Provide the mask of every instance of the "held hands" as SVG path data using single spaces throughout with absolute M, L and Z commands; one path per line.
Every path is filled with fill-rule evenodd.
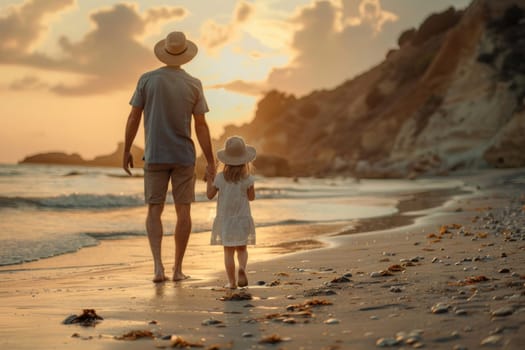
M 131 176 L 132 176 L 132 174 L 130 170 L 130 166 L 132 169 L 134 166 L 133 157 L 131 153 L 132 152 L 126 151 L 128 152 L 124 152 L 123 159 L 123 168 L 126 173 Z
M 216 173 L 216 166 L 213 164 L 208 164 L 206 168 L 206 172 L 204 177 L 204 181 L 213 181 L 215 177 Z

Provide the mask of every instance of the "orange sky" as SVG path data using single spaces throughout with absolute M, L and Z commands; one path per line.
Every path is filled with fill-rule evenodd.
M 87 159 L 112 152 L 118 142 L 123 140 L 124 126 L 130 108 L 128 103 L 140 74 L 160 66 L 152 51 L 153 45 L 170 31 L 181 30 L 199 46 L 199 55 L 183 68 L 202 80 L 210 109 L 207 118 L 214 136 L 219 136 L 225 124 L 247 122 L 252 119 L 256 103 L 267 89 L 279 89 L 299 96 L 316 89 L 333 87 L 380 62 L 388 49 L 396 47 L 397 38 L 403 30 L 419 25 L 430 13 L 443 10 L 450 6 L 465 8 L 470 0 L 219 0 L 183 0 L 172 6 L 161 0 L 130 0 L 126 1 L 100 0 L 3 0 L 0 4 L 0 163 L 15 163 L 30 154 L 53 151 L 78 153 Z M 143 146 L 142 133 L 136 139 L 136 145 Z

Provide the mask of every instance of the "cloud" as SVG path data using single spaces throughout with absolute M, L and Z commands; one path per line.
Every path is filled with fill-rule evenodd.
M 36 90 L 45 89 L 49 87 L 48 84 L 40 80 L 38 77 L 34 76 L 26 76 L 22 78 L 14 81 L 10 84 L 9 88 L 13 90 Z
M 213 53 L 215 52 L 227 44 L 238 38 L 240 25 L 248 21 L 253 14 L 255 9 L 253 5 L 244 1 L 239 1 L 234 9 L 234 11 L 231 22 L 224 24 L 217 23 L 215 20 L 208 20 L 202 25 L 201 30 L 200 42 L 208 52 Z
M 387 23 L 397 21 L 397 15 L 383 10 L 379 0 L 348 0 L 337 3 L 329 1 L 316 1 L 302 9 L 292 20 L 298 27 L 293 37 L 292 46 L 296 53 L 290 63 L 286 66 L 273 69 L 268 78 L 268 85 L 277 89 L 298 94 L 303 94 L 317 88 L 330 88 L 335 86 L 378 63 L 384 57 L 386 44 L 391 38 L 390 32 L 385 35 L 383 28 Z
M 364 23 L 368 23 L 375 31 L 376 33 L 381 31 L 384 24 L 388 22 L 394 22 L 398 20 L 398 16 L 382 9 L 381 5 L 380 0 L 363 0 L 359 5 L 359 13 L 360 17 Z
M 252 4 L 245 2 L 241 1 L 236 7 L 235 10 L 235 14 L 234 18 L 236 23 L 242 23 L 247 21 L 252 15 L 254 11 L 254 8 Z
M 89 16 L 94 27 L 78 41 L 74 42 L 68 36 L 61 36 L 58 42 L 61 52 L 60 58 L 51 58 L 43 54 L 29 51 L 28 47 L 40 33 L 36 30 L 45 26 L 44 15 L 52 9 L 48 7 L 34 7 L 32 1 L 28 1 L 15 11 L 5 18 L 0 19 L 0 29 L 2 24 L 14 22 L 10 27 L 16 30 L 18 21 L 22 23 L 33 23 L 32 28 L 24 37 L 33 38 L 15 41 L 23 44 L 7 47 L 0 47 L 1 53 L 8 53 L 14 63 L 45 69 L 51 69 L 84 74 L 85 78 L 76 85 L 62 83 L 51 87 L 51 91 L 64 95 L 72 95 L 95 94 L 123 88 L 135 83 L 141 73 L 147 68 L 157 63 L 151 47 L 145 47 L 139 39 L 146 34 L 149 25 L 184 18 L 188 12 L 184 9 L 179 7 L 158 7 L 152 8 L 141 14 L 135 6 L 123 3 L 95 11 Z M 73 1 L 53 1 L 55 12 L 62 8 L 58 6 L 58 2 L 63 6 Z M 9 61 L 0 58 L 0 63 Z M 31 7 L 31 11 L 25 9 Z
M 311 3 L 298 9 L 292 16 L 286 19 L 282 26 L 292 28 L 293 32 L 288 50 L 291 54 L 291 60 L 284 66 L 273 68 L 269 73 L 266 82 L 242 82 L 238 81 L 222 84 L 221 87 L 250 94 L 256 91 L 275 89 L 297 94 L 304 94 L 316 89 L 333 87 L 378 63 L 384 58 L 388 46 L 395 41 L 397 33 L 390 32 L 384 29 L 399 19 L 393 12 L 384 10 L 380 0 L 312 0 Z
M 267 85 L 263 82 L 248 82 L 240 80 L 237 80 L 223 84 L 217 84 L 209 86 L 206 88 L 215 89 L 225 89 L 231 91 L 236 92 L 247 95 L 259 96 L 263 93 L 268 90 Z
M 0 63 L 10 63 L 15 62 L 20 57 L 26 56 L 31 47 L 48 31 L 44 21 L 48 16 L 57 14 L 74 4 L 74 0 L 49 0 L 45 1 L 33 0 L 29 0 L 20 5 L 7 7 L 4 11 L 7 13 L 0 17 Z

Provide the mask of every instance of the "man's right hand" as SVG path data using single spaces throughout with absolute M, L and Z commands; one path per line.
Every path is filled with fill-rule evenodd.
M 123 168 L 126 173 L 131 176 L 132 176 L 131 170 L 129 169 L 134 167 L 133 161 L 133 157 L 131 153 L 132 152 L 126 151 L 128 152 L 124 152 L 123 159 Z

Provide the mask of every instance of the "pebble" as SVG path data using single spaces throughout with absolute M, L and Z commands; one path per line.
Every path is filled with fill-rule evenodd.
M 463 309 L 459 309 L 455 311 L 455 314 L 458 316 L 464 316 L 468 314 L 467 310 Z
M 501 334 L 504 330 L 504 328 L 498 327 L 497 328 L 489 332 L 490 336 L 491 335 Z
M 390 288 L 390 292 L 395 293 L 400 293 L 402 292 L 402 288 L 398 287 L 394 287 L 394 286 Z
M 453 348 L 453 350 L 467 350 L 469 349 L 465 346 L 461 345 L 455 345 Z
M 391 347 L 396 346 L 400 343 L 395 339 L 391 338 L 381 338 L 376 341 L 376 346 L 379 347 Z
M 513 308 L 509 306 L 505 306 L 492 312 L 491 315 L 497 317 L 509 316 L 510 315 L 514 312 L 514 310 Z
M 480 344 L 483 346 L 490 346 L 497 345 L 501 342 L 502 338 L 501 336 L 497 335 L 492 335 L 482 340 Z
M 241 336 L 245 338 L 253 337 L 253 334 L 249 332 L 243 332 Z
M 499 273 L 510 273 L 510 269 L 506 268 L 503 268 L 499 270 Z
M 338 324 L 340 323 L 340 320 L 335 318 L 332 318 L 325 320 L 324 323 L 329 325 Z
M 439 303 L 431 307 L 431 309 L 432 313 L 436 314 L 447 313 L 449 308 L 449 304 Z
M 286 318 L 282 320 L 282 323 L 289 324 L 295 324 L 296 322 L 296 320 L 292 317 L 288 317 L 290 318 Z
M 222 321 L 211 318 L 202 321 L 201 324 L 205 326 L 214 325 L 222 324 Z

